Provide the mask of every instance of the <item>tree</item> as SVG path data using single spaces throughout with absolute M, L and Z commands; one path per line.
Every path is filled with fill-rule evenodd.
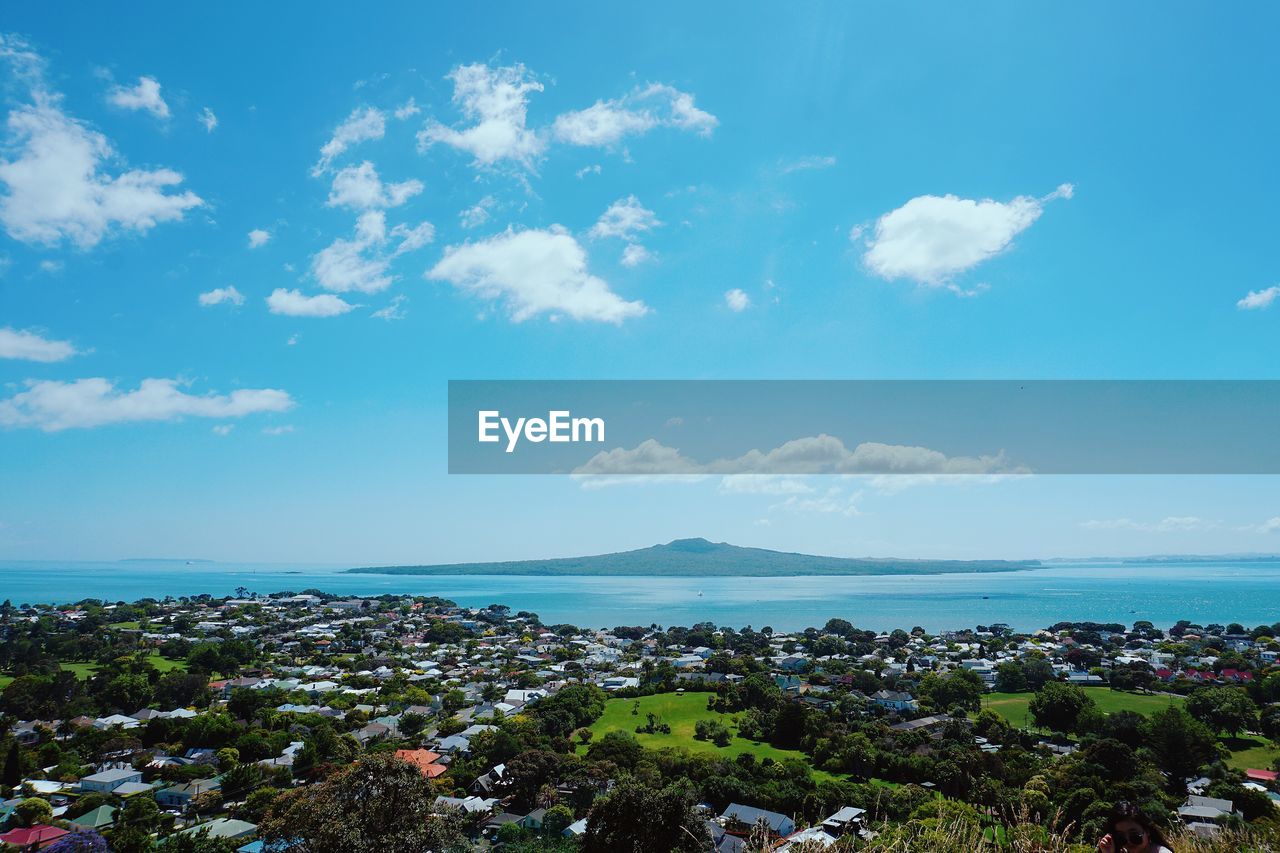
M 1240 731 L 1257 725 L 1257 709 L 1254 703 L 1243 690 L 1229 687 L 1211 687 L 1197 690 L 1187 700 L 1186 707 L 1191 716 L 1205 724 L 1213 731 L 1225 731 L 1234 737 Z
M 542 831 L 549 835 L 558 836 L 570 825 L 574 822 L 573 812 L 565 805 L 556 805 L 546 811 L 542 823 Z
M 154 846 L 151 835 L 159 829 L 162 821 L 162 816 L 154 799 L 150 796 L 140 795 L 129 798 L 122 809 L 116 813 L 116 821 L 108 837 L 112 850 L 116 853 L 141 853 L 152 850 Z
M 1028 709 L 1039 726 L 1062 732 L 1073 732 L 1076 728 L 1079 717 L 1085 709 L 1094 707 L 1094 702 L 1080 687 L 1056 682 L 1051 682 L 1044 685 L 1031 701 Z
M 582 841 L 582 853 L 701 853 L 711 847 L 711 840 L 704 822 L 694 810 L 691 798 L 685 793 L 673 788 L 658 790 L 633 781 L 623 783 L 593 805 Z
M 50 846 L 44 849 L 43 853 L 112 853 L 104 837 L 94 831 L 84 831 L 70 834 L 64 836 Z
M 1000 692 L 1007 692 L 1012 693 L 1023 692 L 1028 689 L 1028 682 L 1022 666 L 1014 661 L 1007 661 L 999 664 L 996 669 L 996 676 L 995 689 Z
M 587 756 L 591 761 L 610 761 L 620 768 L 633 769 L 643 755 L 643 749 L 631 733 L 619 730 L 607 732 L 602 738 L 593 742 L 588 749 Z
M 327 853 L 341 850 L 350 853 L 418 853 L 423 850 L 446 851 L 467 849 L 458 814 L 452 811 L 438 812 L 434 807 L 435 791 L 416 767 L 389 754 L 372 754 L 313 785 L 286 792 L 273 803 L 258 828 L 266 842 L 288 842 L 291 853 Z
M 0 782 L 10 788 L 15 788 L 21 783 L 22 772 L 20 748 L 16 739 L 11 741 Z
M 1144 741 L 1155 756 L 1157 765 L 1173 779 L 1180 780 L 1196 776 L 1202 767 L 1216 759 L 1218 754 L 1215 737 L 1208 727 L 1193 718 L 1184 709 L 1174 706 L 1155 713 L 1143 722 L 1141 729 Z
M 14 814 L 19 824 L 24 827 L 29 827 L 41 824 L 47 824 L 53 819 L 53 811 L 49 802 L 43 799 L 34 797 L 22 800 L 14 809 Z

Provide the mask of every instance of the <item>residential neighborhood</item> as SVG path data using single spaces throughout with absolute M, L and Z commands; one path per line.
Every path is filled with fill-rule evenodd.
M 309 806 L 369 773 L 394 774 L 421 803 L 419 828 L 443 849 L 602 850 L 640 814 L 683 827 L 717 853 L 765 850 L 867 849 L 927 833 L 942 819 L 983 832 L 1037 815 L 1065 836 L 1088 837 L 1100 819 L 1099 805 L 1116 788 L 1161 809 L 1171 830 L 1206 839 L 1243 837 L 1278 825 L 1280 708 L 1279 626 L 1062 623 L 1021 635 L 998 623 L 932 634 L 918 628 L 872 633 L 839 618 L 799 633 L 768 628 L 620 626 L 608 631 L 542 623 L 535 614 L 495 605 L 471 609 L 428 597 L 337 598 L 317 591 L 260 596 L 242 590 L 236 597 L 77 603 L 59 607 L 4 604 L 0 617 L 4 722 L 2 842 L 18 850 L 80 850 L 71 842 L 95 837 L 112 850 L 313 850 L 336 828 L 307 824 Z

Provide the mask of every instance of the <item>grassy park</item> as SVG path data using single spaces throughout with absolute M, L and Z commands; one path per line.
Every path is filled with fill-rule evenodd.
M 1146 694 L 1114 690 L 1103 687 L 1084 688 L 1100 711 L 1108 714 L 1123 711 L 1132 711 L 1146 716 L 1175 704 L 1180 704 L 1185 700 L 1179 696 Z M 1012 724 L 1019 727 L 1033 727 L 1033 722 L 1028 706 L 1034 696 L 1032 692 L 1013 693 L 993 692 L 983 696 L 982 707 L 994 711 Z
M 751 741 L 736 737 L 736 716 L 709 711 L 706 707 L 708 694 L 692 692 L 683 694 L 666 693 L 632 699 L 617 698 L 607 701 L 603 715 L 590 727 L 595 739 L 616 730 L 633 733 L 639 743 L 648 748 L 678 747 L 692 751 L 731 757 L 746 753 L 753 755 L 759 760 L 770 758 L 778 762 L 795 758 L 808 763 L 807 757 L 800 751 L 779 749 L 767 743 Z M 695 723 L 701 719 L 721 721 L 735 733 L 730 745 L 723 747 L 695 738 Z M 637 726 L 645 724 L 650 713 L 671 728 L 671 733 L 634 734 Z M 840 777 L 820 770 L 811 770 L 816 780 L 828 780 Z M 638 705 L 638 714 L 631 713 Z

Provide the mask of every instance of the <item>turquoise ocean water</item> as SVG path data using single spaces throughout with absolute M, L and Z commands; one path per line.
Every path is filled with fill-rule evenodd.
M 471 576 L 394 576 L 341 574 L 345 566 L 160 562 L 0 562 L 0 596 L 16 603 L 61 603 L 91 597 L 114 601 L 197 594 L 230 595 L 240 586 L 259 593 L 316 588 L 344 596 L 401 593 L 439 595 L 469 607 L 500 603 L 537 613 L 548 624 L 567 622 L 586 627 L 626 625 L 688 625 L 705 620 L 728 626 L 796 630 L 839 617 L 874 631 L 920 625 L 932 631 L 1001 622 L 1020 630 L 1044 627 L 1059 621 L 1131 622 L 1145 618 L 1164 628 L 1183 618 L 1199 622 L 1240 622 L 1249 627 L 1280 621 L 1280 562 L 1129 565 L 1116 562 L 1066 563 L 1032 571 L 918 576 L 728 578 Z

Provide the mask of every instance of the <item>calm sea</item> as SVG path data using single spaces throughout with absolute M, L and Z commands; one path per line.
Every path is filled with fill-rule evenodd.
M 1042 628 L 1059 621 L 1133 622 L 1144 618 L 1164 628 L 1183 618 L 1202 623 L 1240 622 L 1249 627 L 1280 621 L 1280 562 L 1138 565 L 1107 562 L 1057 564 L 1033 571 L 919 576 L 730 578 L 452 576 L 420 577 L 341 574 L 346 566 L 149 562 L 0 562 L 0 598 L 19 603 L 61 603 L 87 597 L 116 601 L 198 594 L 231 595 L 240 587 L 259 593 L 315 588 L 342 595 L 398 593 L 437 595 L 470 607 L 499 603 L 538 613 L 546 624 L 567 622 L 588 628 L 624 625 L 690 625 L 704 620 L 727 626 L 797 630 L 839 617 L 875 631 L 920 625 L 932 631 L 1001 622 L 1020 630 Z

